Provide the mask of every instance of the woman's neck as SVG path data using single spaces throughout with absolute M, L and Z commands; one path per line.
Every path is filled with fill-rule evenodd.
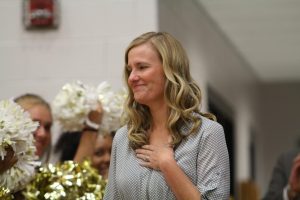
M 166 106 L 160 106 L 156 108 L 158 109 L 150 109 L 152 117 L 152 123 L 153 121 L 150 131 L 149 129 L 150 139 L 150 144 L 162 146 L 163 145 L 168 145 L 171 141 L 171 134 L 168 129 L 167 127 L 168 115 L 168 111 Z
M 152 129 L 167 129 L 168 114 L 168 110 L 166 105 L 161 105 L 154 107 L 155 106 L 150 107 L 150 111 L 152 118 Z

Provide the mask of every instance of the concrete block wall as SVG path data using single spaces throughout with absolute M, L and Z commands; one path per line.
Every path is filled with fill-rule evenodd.
M 62 85 L 71 81 L 78 80 L 95 85 L 106 80 L 117 89 L 121 88 L 123 83 L 122 76 L 124 61 L 123 55 L 126 47 L 131 40 L 138 35 L 146 31 L 157 30 L 157 9 L 156 0 L 59 0 L 61 13 L 61 22 L 58 30 L 25 30 L 22 24 L 22 1 L 18 0 L 0 0 L 0 23 L 2 27 L 0 29 L 0 86 L 1 90 L 0 99 L 8 98 L 17 96 L 26 92 L 33 92 L 44 96 L 47 100 L 51 101 Z

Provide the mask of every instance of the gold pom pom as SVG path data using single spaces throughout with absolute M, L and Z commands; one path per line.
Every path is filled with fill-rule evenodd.
M 49 164 L 47 166 L 39 168 L 38 172 L 35 177 L 33 181 L 28 185 L 23 193 L 26 199 L 35 200 L 101 200 L 103 197 L 107 181 L 102 178 L 98 173 L 97 170 L 91 167 L 90 161 L 85 161 L 80 164 L 76 163 L 72 161 L 65 161 L 64 163 L 55 165 Z
M 13 195 L 12 197 L 10 190 L 5 188 L 1 186 L 0 189 L 0 199 L 3 200 L 12 200 L 13 199 Z

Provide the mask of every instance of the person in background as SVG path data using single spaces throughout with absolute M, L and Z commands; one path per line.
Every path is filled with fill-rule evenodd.
M 63 162 L 69 160 L 73 160 L 75 156 L 77 149 L 79 145 L 80 140 L 82 133 L 81 131 L 77 131 L 75 132 L 65 132 L 61 133 L 54 147 L 54 154 L 57 155 L 58 155 L 58 162 Z
M 73 160 L 79 163 L 87 158 L 91 158 L 94 152 L 94 147 L 96 142 L 97 136 L 99 134 L 99 128 L 101 124 L 102 116 L 103 112 L 100 104 L 97 109 L 90 112 L 86 121 L 85 126 L 82 131 L 70 132 L 65 132 L 61 134 L 55 146 L 55 153 L 60 153 L 59 162 L 63 162 L 69 160 Z
M 201 96 L 200 89 L 191 76 L 189 69 L 189 62 L 185 51 L 179 42 L 170 34 L 163 32 L 148 32 L 138 37 L 131 42 L 125 52 L 125 63 L 124 74 L 128 89 L 127 101 L 124 109 L 128 118 L 126 125 L 118 130 L 113 141 L 111 160 L 107 187 L 104 196 L 104 200 L 130 199 L 134 200 L 143 199 L 169 199 L 184 199 L 195 200 L 204 199 L 229 200 L 230 181 L 229 158 L 223 129 L 221 125 L 207 117 L 212 116 L 200 112 Z
M 51 108 L 49 104 L 41 97 L 39 95 L 28 93 L 15 98 L 15 102 L 20 105 L 23 109 L 29 113 L 33 121 L 35 121 L 39 122 L 39 126 L 35 132 L 34 131 L 34 135 L 36 150 L 36 154 L 40 159 L 43 163 L 45 163 L 49 161 L 50 152 L 51 148 L 51 135 L 52 117 Z
M 282 154 L 278 159 L 273 171 L 272 175 L 267 192 L 263 200 L 300 200 L 300 148 L 296 148 L 288 151 Z
M 103 132 L 99 133 L 94 124 L 93 128 L 86 125 L 82 132 L 78 131 L 79 132 L 71 132 L 63 133 L 58 141 L 56 145 L 56 151 L 61 151 L 60 163 L 67 160 L 73 160 L 77 162 L 80 162 L 87 158 L 91 159 L 91 164 L 94 168 L 98 170 L 99 174 L 105 179 L 107 179 L 108 175 L 112 145 L 113 138 L 115 131 L 109 132 Z M 97 113 L 94 113 L 94 116 L 89 115 L 95 122 L 98 117 L 98 122 L 100 119 L 101 111 Z M 81 144 L 81 148 L 79 151 L 79 144 Z M 92 148 L 92 153 L 89 153 L 91 148 Z
M 113 137 L 115 133 L 114 131 L 110 133 L 107 133 L 99 134 L 97 137 L 94 148 L 94 152 L 91 158 L 92 166 L 97 169 L 100 175 L 105 179 L 107 179 L 109 170 L 111 154 L 112 145 Z

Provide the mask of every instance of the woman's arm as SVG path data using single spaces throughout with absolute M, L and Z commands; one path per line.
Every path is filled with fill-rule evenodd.
M 229 200 L 230 190 L 230 169 L 229 158 L 223 127 L 218 123 L 210 121 L 206 123 L 203 123 L 203 127 L 202 138 L 199 144 L 199 152 L 197 160 L 197 186 L 201 193 L 203 199 L 225 200 Z
M 88 130 L 84 130 L 82 133 L 80 140 L 79 145 L 77 149 L 76 153 L 74 157 L 74 161 L 79 163 L 83 161 L 84 159 L 89 158 L 92 156 L 94 150 L 95 142 L 97 138 L 98 131 Z
M 164 160 L 160 165 L 160 169 L 164 176 L 167 183 L 175 195 L 177 200 L 201 200 L 201 194 L 197 187 L 193 184 L 190 180 L 178 165 L 174 159 L 169 159 L 171 160 Z
M 87 123 L 86 125 L 87 126 L 83 129 L 78 148 L 74 157 L 74 161 L 77 162 L 82 162 L 84 159 L 89 158 L 92 156 L 94 150 L 95 142 L 97 138 L 98 130 L 93 127 L 89 127 Z M 99 105 L 97 109 L 90 112 L 88 116 L 90 123 L 97 124 L 95 125 L 100 126 L 102 120 L 102 116 L 103 112 L 101 105 Z

